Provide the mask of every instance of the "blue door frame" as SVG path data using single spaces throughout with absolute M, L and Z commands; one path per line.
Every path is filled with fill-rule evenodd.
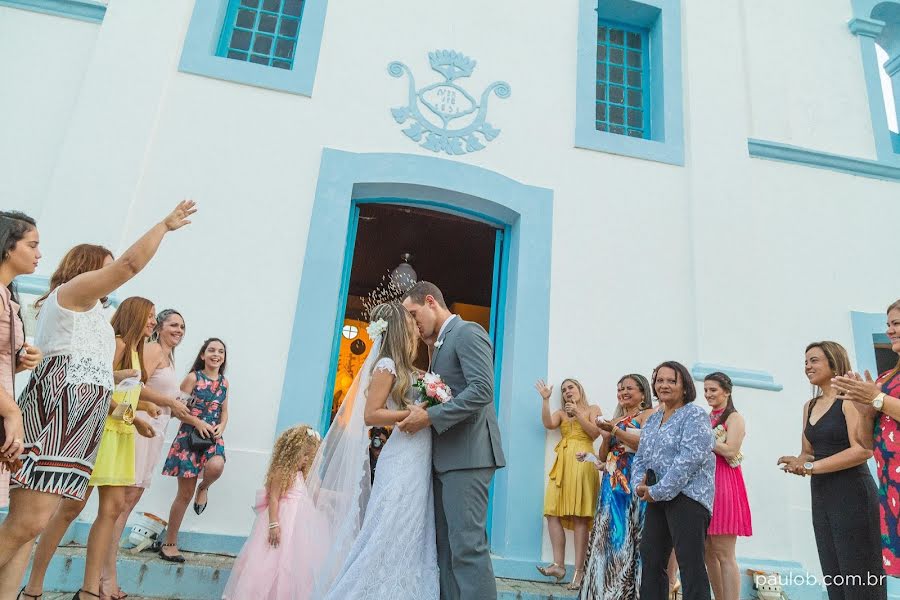
M 495 401 L 499 407 L 499 384 L 501 372 L 502 343 L 498 347 L 498 340 L 503 329 L 504 313 L 497 308 L 504 305 L 507 264 L 508 258 L 503 241 L 506 235 L 506 226 L 488 219 L 479 218 L 444 203 L 410 198 L 372 198 L 353 200 L 350 212 L 343 262 L 341 284 L 339 296 L 342 300 L 339 304 L 340 309 L 336 315 L 331 354 L 331 359 L 322 407 L 322 413 L 318 429 L 324 433 L 330 426 L 334 384 L 337 372 L 341 342 L 341 333 L 345 319 L 345 305 L 348 295 L 360 213 L 360 206 L 366 204 L 387 204 L 403 206 L 415 206 L 449 214 L 456 214 L 470 220 L 484 221 L 496 227 L 495 245 L 493 258 L 492 285 L 489 330 L 495 353 Z
M 504 228 L 504 249 L 509 268 L 499 273 L 501 294 L 495 316 L 500 324 L 495 348 L 503 357 L 498 376 L 500 401 L 497 407 L 507 465 L 495 474 L 490 539 L 496 575 L 531 580 L 542 550 L 545 431 L 533 411 L 533 379 L 546 375 L 548 356 L 553 191 L 523 184 L 495 172 L 453 160 L 427 156 L 381 153 L 351 153 L 327 148 L 323 151 L 310 221 L 275 433 L 297 423 L 322 423 L 322 404 L 330 379 L 336 324 L 345 311 L 343 287 L 348 241 L 357 203 L 380 198 L 404 198 Z

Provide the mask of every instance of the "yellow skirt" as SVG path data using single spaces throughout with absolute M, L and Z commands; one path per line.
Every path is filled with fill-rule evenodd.
M 107 418 L 91 478 L 89 482 L 89 486 L 130 486 L 135 484 L 135 428 L 131 425 L 125 425 L 123 421 Z
M 582 440 L 564 440 L 557 447 L 557 457 L 550 474 L 550 478 L 547 485 L 544 504 L 544 516 L 558 516 L 564 528 L 574 529 L 574 517 L 593 518 L 596 509 L 600 484 L 599 472 L 592 462 L 578 462 L 575 456 L 576 452 L 593 452 L 592 443 Z

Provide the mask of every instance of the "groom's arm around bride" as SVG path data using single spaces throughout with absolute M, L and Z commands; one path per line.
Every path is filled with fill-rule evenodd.
M 435 505 L 436 536 L 442 600 L 472 599 L 489 600 L 497 596 L 486 531 L 486 522 L 490 483 L 495 470 L 505 465 L 496 413 L 494 407 L 494 372 L 492 344 L 482 326 L 450 314 L 439 288 L 427 282 L 420 282 L 406 293 L 403 303 L 415 320 L 422 338 L 433 343 L 430 371 L 439 375 L 452 391 L 452 398 L 445 403 L 425 410 L 417 407 L 397 427 L 411 433 L 431 425 L 433 432 L 433 486 Z

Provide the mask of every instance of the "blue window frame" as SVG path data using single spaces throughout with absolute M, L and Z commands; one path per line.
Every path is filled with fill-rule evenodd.
M 886 109 L 900 113 L 897 106 L 897 91 L 900 86 L 900 53 L 896 50 L 900 41 L 900 0 L 852 0 L 854 17 L 848 23 L 850 31 L 859 39 L 875 144 L 876 154 L 879 163 L 894 167 L 900 167 L 900 146 L 897 142 L 898 134 L 889 129 Z M 892 78 L 895 97 L 895 107 L 886 107 L 881 79 L 882 68 Z M 878 56 L 878 46 L 886 51 L 888 60 L 882 64 Z M 893 56 L 888 49 L 894 49 Z
M 179 67 L 184 72 L 311 97 L 323 34 L 327 0 L 198 0 L 195 4 Z
M 646 139 L 650 139 L 650 110 L 649 35 L 646 29 L 631 27 L 598 18 L 597 38 L 596 127 L 598 131 Z
M 292 69 L 297 44 L 304 2 L 300 0 L 229 0 L 228 6 L 218 48 L 217 56 L 285 69 Z
M 579 14 L 575 138 L 576 147 L 678 165 L 684 165 L 683 104 L 681 50 L 681 0 L 579 0 Z

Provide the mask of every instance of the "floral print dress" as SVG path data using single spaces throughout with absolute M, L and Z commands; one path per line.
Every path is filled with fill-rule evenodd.
M 218 437 L 215 444 L 203 452 L 197 452 L 190 449 L 189 439 L 194 427 L 186 423 L 182 423 L 169 451 L 162 473 L 171 476 L 189 478 L 198 477 L 208 460 L 218 455 L 225 459 L 224 442 L 222 437 Z M 193 389 L 190 407 L 191 415 L 198 418 L 211 425 L 218 425 L 221 419 L 221 411 L 227 397 L 228 381 L 221 373 L 215 381 L 204 375 L 202 370 L 195 371 L 196 383 Z
M 885 413 L 881 413 L 875 422 L 874 441 L 874 457 L 876 461 L 879 486 L 879 507 L 882 543 L 882 560 L 886 574 L 895 577 L 900 576 L 900 432 L 898 421 Z M 900 371 L 894 369 L 881 375 L 877 382 L 884 393 L 895 398 L 900 396 Z

